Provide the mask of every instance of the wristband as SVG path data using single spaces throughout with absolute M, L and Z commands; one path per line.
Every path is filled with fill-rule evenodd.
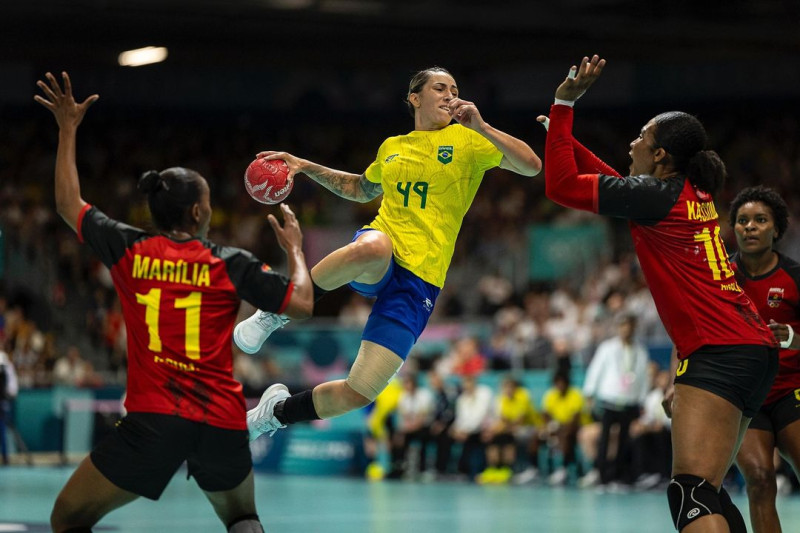
M 787 340 L 783 341 L 780 342 L 780 347 L 785 349 L 790 347 L 792 343 L 794 335 L 794 331 L 791 325 L 787 324 L 788 330 L 789 330 L 789 334 Z
M 554 103 L 557 105 L 563 105 L 571 107 L 573 107 L 575 103 L 575 101 L 568 100 L 564 100 L 557 98 L 556 97 Z

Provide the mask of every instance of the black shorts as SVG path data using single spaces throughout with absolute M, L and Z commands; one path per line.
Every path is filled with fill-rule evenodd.
M 787 426 L 800 419 L 800 389 L 797 389 L 768 404 L 763 405 L 753 418 L 749 426 L 750 429 L 756 429 L 769 431 L 776 435 Z
M 224 429 L 170 415 L 150 413 L 131 413 L 118 422 L 113 432 L 99 443 L 91 454 L 91 460 L 101 473 L 115 485 L 125 490 L 150 499 L 157 500 L 181 464 L 186 460 L 188 467 L 188 476 L 193 476 L 202 490 L 212 492 L 229 490 L 238 486 L 249 474 L 252 468 L 248 431 Z
M 695 351 L 679 364 L 674 383 L 693 386 L 713 393 L 731 402 L 740 409 L 745 417 L 752 418 L 758 411 L 771 387 L 778 369 L 778 348 L 760 345 L 706 345 Z
M 513 432 L 504 432 L 497 433 L 491 440 L 491 444 L 499 446 L 506 446 L 515 444 L 516 442 Z

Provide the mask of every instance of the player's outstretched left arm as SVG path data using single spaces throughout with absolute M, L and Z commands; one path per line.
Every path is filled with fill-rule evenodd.
M 55 176 L 55 196 L 57 212 L 77 232 L 78 217 L 86 202 L 81 198 L 80 187 L 75 155 L 77 129 L 89 107 L 100 97 L 96 94 L 91 95 L 81 103 L 77 103 L 73 96 L 70 78 L 66 72 L 62 72 L 63 90 L 54 76 L 49 71 L 46 75 L 47 83 L 41 80 L 36 83 L 45 96 L 35 95 L 34 100 L 50 110 L 53 114 L 59 127 L 59 138 L 56 161 Z
M 535 176 L 542 170 L 542 163 L 540 159 L 528 144 L 504 132 L 493 127 L 484 121 L 475 104 L 459 98 L 455 98 L 449 102 L 450 114 L 458 123 L 479 133 L 485 137 L 502 152 L 503 157 L 499 166 L 503 168 L 525 176 Z

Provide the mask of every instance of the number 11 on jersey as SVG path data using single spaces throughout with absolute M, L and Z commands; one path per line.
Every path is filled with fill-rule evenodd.
M 186 309 L 185 320 L 185 353 L 187 358 L 194 360 L 200 359 L 200 322 L 202 298 L 202 292 L 195 291 L 184 297 L 174 299 L 174 309 Z M 149 338 L 148 349 L 156 353 L 162 352 L 162 343 L 159 330 L 159 320 L 161 308 L 162 293 L 161 289 L 154 288 L 145 294 L 136 293 L 137 302 L 146 306 L 145 321 L 148 326 Z

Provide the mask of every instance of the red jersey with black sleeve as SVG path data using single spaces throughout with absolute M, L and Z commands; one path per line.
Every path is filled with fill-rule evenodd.
M 733 256 L 731 261 L 739 284 L 754 303 L 762 319 L 767 323 L 771 320 L 783 324 L 789 324 L 796 332 L 800 332 L 800 264 L 777 252 L 778 262 L 774 269 L 767 273 L 759 276 L 748 276 L 738 253 Z M 772 387 L 764 403 L 771 403 L 800 388 L 800 350 L 779 349 L 780 360 L 779 369 Z
M 639 261 L 661 319 L 682 359 L 704 345 L 733 345 L 737 344 L 776 345 L 773 335 L 757 314 L 755 307 L 737 283 L 721 238 L 717 213 L 711 196 L 693 186 L 685 176 L 659 180 L 652 176 L 621 176 L 572 138 L 573 108 L 562 105 L 552 105 L 545 157 L 546 194 L 549 198 L 564 206 L 627 219 Z
M 272 271 L 248 252 L 237 248 L 218 246 L 208 241 L 197 239 L 178 241 L 160 235 L 156 236 L 109 218 L 97 208 L 87 205 L 81 212 L 78 221 L 78 238 L 88 244 L 110 270 L 115 288 L 119 296 L 127 329 L 128 369 L 126 411 L 168 414 L 226 429 L 246 430 L 245 405 L 241 384 L 233 378 L 231 337 L 241 298 L 260 309 L 280 313 L 287 305 L 294 286 L 289 279 Z

